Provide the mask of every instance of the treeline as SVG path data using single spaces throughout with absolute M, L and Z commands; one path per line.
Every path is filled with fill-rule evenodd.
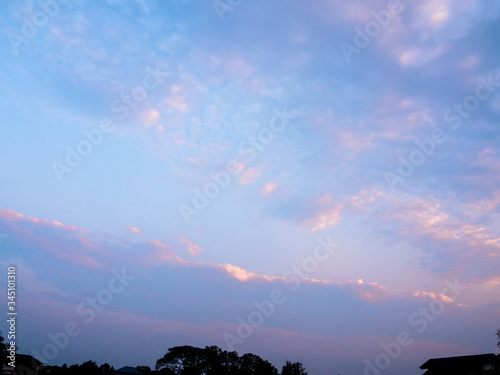
M 167 353 L 157 361 L 154 370 L 147 366 L 139 366 L 135 368 L 144 375 L 279 375 L 307 375 L 304 366 L 299 362 L 293 362 L 287 361 L 283 366 L 280 373 L 269 361 L 263 359 L 257 355 L 249 353 L 239 356 L 237 352 L 227 352 L 216 346 L 201 348 L 190 346 L 176 346 L 168 349 Z M 107 363 L 99 366 L 93 361 L 88 361 L 80 365 L 45 366 L 39 375 L 116 375 L 116 370 Z
M 237 352 L 228 352 L 223 350 L 216 346 L 208 346 L 204 348 L 200 348 L 189 346 L 178 346 L 169 349 L 167 353 L 160 359 L 156 363 L 156 370 L 162 375 L 227 375 L 231 374 L 246 375 L 278 375 L 278 370 L 269 362 L 261 358 L 257 355 L 249 353 L 239 356 Z M 287 361 L 281 371 L 281 375 L 308 375 L 300 361 L 294 363 Z
M 112 366 L 107 363 L 102 364 L 101 366 L 97 366 L 96 362 L 90 360 L 79 365 L 76 364 L 68 366 L 66 363 L 61 366 L 43 366 L 41 370 L 39 370 L 39 375 L 105 375 L 116 375 L 116 371 Z M 28 375 L 26 374 L 18 374 L 21 375 Z
M 144 375 L 279 375 L 307 375 L 305 368 L 300 362 L 293 362 L 287 361 L 282 367 L 281 372 L 268 361 L 263 359 L 257 355 L 249 353 L 239 356 L 237 352 L 227 352 L 216 346 L 208 346 L 204 348 L 189 346 L 177 346 L 168 349 L 167 353 L 162 358 L 158 359 L 154 370 L 147 366 L 138 366 L 134 368 Z M 96 362 L 90 360 L 79 365 L 41 366 L 37 374 L 33 371 L 34 367 L 29 364 L 20 366 L 15 370 L 20 375 L 117 375 L 117 371 L 107 363 L 97 366 Z M 0 333 L 0 370 L 7 362 L 7 347 Z

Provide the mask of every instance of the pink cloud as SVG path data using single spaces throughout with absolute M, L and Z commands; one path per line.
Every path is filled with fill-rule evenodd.
M 277 182 L 273 181 L 268 181 L 270 182 L 265 183 L 260 191 L 260 194 L 265 197 L 267 197 L 271 195 L 272 193 L 279 185 Z
M 153 246 L 154 252 L 152 253 L 152 257 L 151 261 L 154 261 L 154 259 L 158 259 L 169 261 L 174 261 L 178 262 L 185 263 L 186 261 L 176 256 L 176 255 L 171 248 L 167 247 L 168 246 L 157 239 L 155 240 L 148 240 L 148 244 Z
M 500 248 L 500 237 L 497 237 L 483 225 L 474 223 L 469 213 L 461 211 L 457 212 L 447 211 L 437 201 L 430 199 L 414 198 L 399 202 L 395 197 L 390 197 L 385 213 L 379 216 L 379 221 L 383 220 L 393 227 L 393 234 L 407 241 L 414 246 L 418 246 L 429 256 L 434 268 L 448 269 L 456 275 L 461 275 L 474 283 L 482 283 L 498 278 L 494 265 L 499 265 L 500 259 L 498 252 Z
M 342 208 L 342 204 L 334 201 L 330 194 L 326 194 L 314 201 L 312 205 L 309 209 L 313 213 L 309 217 L 302 222 L 302 226 L 308 228 L 312 232 L 331 228 L 342 221 L 342 217 L 341 212 Z
M 239 179 L 240 184 L 245 185 L 253 182 L 261 175 L 258 169 L 256 168 L 250 168 L 245 171 L 242 174 Z
M 188 108 L 188 106 L 185 101 L 185 95 L 184 91 L 181 87 L 177 85 L 174 85 L 170 87 L 170 94 L 168 98 L 166 100 L 167 105 L 172 109 L 178 112 L 186 112 Z
M 194 244 L 187 240 L 185 236 L 183 235 L 179 238 L 181 242 L 182 243 L 187 246 L 188 251 L 190 255 L 195 256 L 200 255 L 203 249 L 199 246 Z
M 134 233 L 137 234 L 139 234 L 141 232 L 140 229 L 136 228 L 137 227 L 128 226 L 129 230 Z
M 350 280 L 345 286 L 349 289 L 353 290 L 356 295 L 367 302 L 371 302 L 384 300 L 388 296 L 388 292 L 386 288 L 376 282 L 365 282 L 362 278 L 357 280 Z M 339 283 L 340 285 L 344 285 L 344 283 Z
M 279 281 L 283 281 L 286 279 L 283 277 L 269 276 L 270 275 L 259 274 L 248 271 L 243 268 L 231 264 L 225 263 L 223 264 L 212 264 L 211 266 L 216 268 L 222 270 L 235 279 L 241 282 L 260 281 L 270 282 Z M 299 279 L 302 281 L 313 284 L 332 284 L 332 282 L 330 281 L 304 277 Z M 340 286 L 343 283 L 339 283 Z
M 0 217 L 2 217 L 8 220 L 20 220 L 24 218 L 24 215 L 16 212 L 10 209 L 0 209 Z
M 242 282 L 246 282 L 252 280 L 257 280 L 272 281 L 280 279 L 280 278 L 264 275 L 253 273 L 246 270 L 237 266 L 225 263 L 226 264 L 214 264 L 213 267 L 223 270 L 227 273 L 232 277 Z
M 36 248 L 41 249 L 58 258 L 91 269 L 98 269 L 103 266 L 89 253 L 95 253 L 96 248 L 90 239 L 88 233 L 83 229 L 78 228 L 74 225 L 67 225 L 57 221 L 42 220 L 37 218 L 27 217 L 12 210 L 0 209 L 0 218 L 5 218 L 10 225 L 12 232 L 16 234 L 21 240 L 33 244 Z M 46 231 L 34 231 L 28 224 L 32 224 Z M 54 233 L 58 235 L 61 240 L 54 239 Z
M 452 303 L 453 299 L 450 297 L 444 294 L 438 293 L 432 293 L 420 291 L 418 291 L 411 294 L 411 295 L 416 298 L 422 298 L 439 299 L 444 302 L 447 303 Z
M 438 203 L 417 198 L 395 207 L 390 211 L 390 215 L 397 218 L 402 222 L 410 224 L 414 235 L 419 234 L 425 234 L 435 239 L 439 239 L 456 242 L 463 243 L 473 247 L 482 246 L 500 248 L 500 238 L 491 236 L 487 230 L 483 227 L 468 223 L 464 223 L 454 218 L 449 214 L 443 211 Z
M 373 205 L 379 202 L 384 197 L 384 193 L 376 189 L 365 189 L 358 192 L 357 195 L 343 196 L 343 203 L 351 208 L 356 209 L 362 209 L 367 208 L 371 209 Z
M 140 115 L 141 123 L 145 126 L 150 126 L 158 122 L 161 116 L 157 109 L 149 109 L 146 111 L 141 113 Z
M 38 224 L 48 226 L 55 228 L 60 228 L 68 230 L 77 230 L 77 227 L 74 225 L 66 225 L 58 221 L 54 220 L 53 221 L 47 220 L 43 220 L 36 218 L 26 217 L 22 214 L 17 212 L 10 209 L 0 209 L 0 216 L 8 220 L 8 221 L 25 220 Z M 84 231 L 81 228 L 80 231 Z
M 411 67 L 419 67 L 425 65 L 444 54 L 446 51 L 444 47 L 422 48 L 415 47 L 402 51 L 399 57 L 399 61 L 401 65 Z

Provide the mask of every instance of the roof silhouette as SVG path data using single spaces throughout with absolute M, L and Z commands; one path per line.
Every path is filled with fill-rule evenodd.
M 446 374 L 467 374 L 474 370 L 480 369 L 485 365 L 500 365 L 500 356 L 490 353 L 491 354 L 472 355 L 429 359 L 424 364 L 420 366 L 420 369 L 428 369 L 423 375 Z
M 123 374 L 131 374 L 142 375 L 142 372 L 141 372 L 135 368 L 130 366 L 126 366 L 116 370 L 116 373 Z

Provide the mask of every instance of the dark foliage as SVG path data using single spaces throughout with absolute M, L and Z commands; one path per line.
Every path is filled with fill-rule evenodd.
M 143 374 L 146 375 L 151 375 L 152 371 L 150 367 L 148 366 L 138 366 L 135 368 Z
M 239 356 L 237 352 L 227 352 L 216 346 L 209 346 L 202 348 L 187 346 L 176 346 L 168 349 L 167 353 L 156 362 L 156 369 L 154 370 L 147 366 L 139 366 L 135 368 L 144 375 L 278 375 L 277 369 L 268 361 L 263 359 L 257 355 L 249 353 Z M 80 365 L 44 366 L 40 367 L 37 375 L 116 375 L 115 369 L 107 363 L 97 366 L 96 362 L 89 360 Z M 283 368 L 282 375 L 308 375 L 300 362 L 291 363 L 287 361 Z M 7 348 L 0 331 L 0 363 L 6 364 Z M 28 375 L 34 375 L 36 370 L 30 370 Z M 30 356 L 23 356 L 30 359 Z
M 303 367 L 302 363 L 298 362 L 293 363 L 289 361 L 286 361 L 286 363 L 283 367 L 281 373 L 281 375 L 307 375 L 307 372 L 306 372 L 304 367 Z
M 0 369 L 7 361 L 7 351 L 8 347 L 4 341 L 4 337 L 1 334 L 1 330 L 0 333 Z
M 115 369 L 107 363 L 105 363 L 98 367 L 96 362 L 90 360 L 80 365 L 72 365 L 68 367 L 68 365 L 64 364 L 61 366 L 44 366 L 42 370 L 40 371 L 41 375 L 115 375 Z
M 224 351 L 216 346 L 212 346 L 204 348 L 200 348 L 189 346 L 177 346 L 169 349 L 163 358 L 159 359 L 156 364 L 156 369 L 160 371 L 164 369 L 170 370 L 174 375 L 227 375 L 231 374 L 236 375 L 277 375 L 278 371 L 271 363 L 254 354 L 245 354 L 241 357 L 235 352 L 230 352 Z

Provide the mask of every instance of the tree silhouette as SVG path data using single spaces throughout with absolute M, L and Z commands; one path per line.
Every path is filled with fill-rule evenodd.
M 168 352 L 160 359 L 156 363 L 156 371 L 165 368 L 171 370 L 176 374 L 181 375 L 187 375 L 201 373 L 204 367 L 205 357 L 204 349 L 188 346 L 176 346 L 168 349 Z
M 306 372 L 304 367 L 303 367 L 302 363 L 298 362 L 293 363 L 289 361 L 286 361 L 286 363 L 282 368 L 281 375 L 307 375 L 307 372 Z
M 166 354 L 156 362 L 155 371 L 147 366 L 139 366 L 135 367 L 144 375 L 278 375 L 278 370 L 268 361 L 255 354 L 249 353 L 240 356 L 234 351 L 230 352 L 223 350 L 217 346 L 209 346 L 202 348 L 187 346 L 170 347 Z M 96 362 L 90 360 L 79 365 L 75 364 L 68 367 L 68 365 L 56 366 L 47 365 L 40 369 L 39 375 L 116 375 L 115 369 L 107 363 L 97 366 Z M 282 370 L 281 375 L 308 375 L 300 361 L 293 363 L 288 360 Z M 6 348 L 0 331 L 0 352 L 3 348 L 6 355 Z M 34 371 L 30 371 L 24 375 L 34 375 Z
M 68 374 L 73 375 L 79 375 L 79 366 L 76 364 L 72 364 L 74 365 L 70 365 L 67 371 L 68 371 Z
M 96 362 L 89 360 L 78 367 L 78 373 L 81 375 L 101 375 L 102 373 L 100 369 L 97 365 Z
M 176 375 L 197 375 L 201 374 L 210 375 L 269 375 L 277 375 L 278 371 L 271 363 L 254 354 L 246 354 L 240 357 L 236 352 L 227 352 L 216 346 L 205 347 L 204 349 L 190 346 L 180 346 L 178 347 L 169 348 L 167 353 L 160 359 L 156 362 L 156 370 L 161 372 L 167 370 Z
M 500 329 L 497 329 L 496 333 L 498 342 L 497 343 L 497 347 L 500 348 Z
M 135 368 L 143 374 L 146 375 L 150 375 L 152 371 L 150 367 L 148 366 L 138 366 Z
M 115 375 L 115 369 L 107 363 L 103 363 L 99 368 L 101 375 Z M 151 373 L 151 370 L 150 371 Z
M 218 356 L 218 360 L 221 365 L 219 368 L 221 372 L 219 374 L 238 374 L 240 366 L 240 358 L 237 352 L 233 351 L 231 352 L 223 351 L 221 350 Z
M 245 375 L 257 374 L 262 375 L 277 375 L 277 369 L 269 362 L 264 360 L 258 356 L 254 354 L 247 353 L 243 355 L 240 359 L 240 374 Z
M 7 361 L 7 355 L 8 357 L 7 351 L 8 347 L 7 346 L 4 342 L 4 338 L 1 334 L 1 330 L 0 332 L 0 368 L 4 367 L 3 366 Z
M 165 368 L 162 369 L 158 371 L 155 371 L 156 374 L 161 375 L 173 375 L 177 374 L 173 371 L 169 369 Z

